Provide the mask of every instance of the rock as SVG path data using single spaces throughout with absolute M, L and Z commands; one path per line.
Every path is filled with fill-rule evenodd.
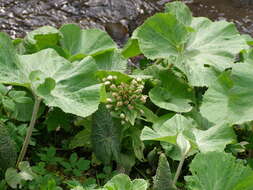
M 129 36 L 128 29 L 127 25 L 123 25 L 120 21 L 119 23 L 106 23 L 105 28 L 105 29 L 111 37 L 117 41 L 122 42 L 122 44 L 124 43 Z
M 16 37 L 24 37 L 27 32 L 44 25 L 49 25 L 59 27 L 63 24 L 68 23 L 78 23 L 83 28 L 98 28 L 106 30 L 115 40 L 124 42 L 126 37 L 149 16 L 154 14 L 155 12 L 162 11 L 164 4 L 174 0 L 22 0 L 18 1 L 14 0 L 0 0 L 0 31 L 4 31 Z M 183 0 L 192 8 L 196 7 L 198 9 L 193 9 L 195 14 L 203 13 L 204 14 L 199 16 L 208 16 L 212 15 L 211 19 L 217 19 L 221 10 L 211 9 L 211 5 L 219 5 L 223 2 L 227 2 L 228 6 L 236 6 L 245 7 L 253 5 L 253 0 Z M 243 17 L 250 16 L 251 21 L 251 16 L 242 9 L 240 12 L 240 19 L 234 19 L 243 25 L 238 28 L 242 31 L 245 31 L 245 28 L 248 29 L 246 33 L 252 32 L 252 22 L 248 22 L 244 25 L 242 21 Z M 237 18 L 238 14 L 233 17 Z M 210 12 L 213 10 L 218 12 Z
M 235 6 L 238 7 L 243 7 L 253 5 L 253 0 L 232 0 Z

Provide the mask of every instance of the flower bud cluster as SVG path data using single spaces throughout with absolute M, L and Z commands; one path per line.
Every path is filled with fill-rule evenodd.
M 143 114 L 143 110 L 138 109 L 136 105 L 145 104 L 148 96 L 147 95 L 143 95 L 142 92 L 144 88 L 144 81 L 140 78 L 132 79 L 131 82 L 120 82 L 120 84 L 117 80 L 117 76 L 114 76 L 110 75 L 107 77 L 102 79 L 108 93 L 108 96 L 106 106 L 115 116 L 115 114 L 121 119 L 121 123 L 124 124 L 128 122 L 129 120 L 127 116 L 127 112 L 131 111 L 135 111 L 139 113 L 139 114 Z

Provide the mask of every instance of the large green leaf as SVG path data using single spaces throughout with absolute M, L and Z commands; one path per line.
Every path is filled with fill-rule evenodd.
M 167 110 L 178 112 L 188 112 L 193 108 L 190 104 L 191 101 L 192 102 L 193 95 L 193 91 L 184 81 L 179 79 L 173 72 L 165 70 L 159 72 L 159 78 L 161 81 L 161 85 L 159 85 L 155 87 L 149 92 L 149 96 L 152 102 L 159 107 L 160 107 Z
M 127 62 L 125 58 L 121 54 L 120 50 L 118 50 L 116 44 L 107 33 L 101 30 L 97 29 L 90 29 L 82 30 L 78 25 L 72 24 L 67 24 L 62 26 L 60 30 L 63 35 L 63 37 L 60 42 L 62 47 L 68 55 L 68 59 L 72 61 L 79 60 L 88 55 L 93 56 L 96 61 L 99 70 L 107 70 L 122 71 L 122 72 L 126 70 Z
M 98 111 L 93 115 L 92 122 L 92 134 L 91 132 L 92 145 L 94 152 L 97 158 L 102 161 L 106 164 L 111 164 L 109 163 L 113 160 L 119 161 L 120 159 L 119 155 L 120 153 L 120 127 L 115 125 L 109 112 L 106 108 L 104 104 L 100 104 Z
M 26 55 L 16 56 L 14 47 L 12 45 L 11 41 L 7 35 L 0 33 L 0 83 L 12 84 L 26 87 L 33 91 L 36 95 L 44 99 L 45 104 L 49 106 L 59 107 L 65 112 L 85 117 L 96 111 L 98 107 L 100 96 L 100 86 L 96 80 L 95 73 L 97 71 L 97 67 L 93 58 L 88 57 L 78 62 L 71 63 L 57 54 L 55 50 L 49 49 L 42 50 L 37 53 Z
M 151 59 L 164 58 L 168 58 L 172 55 L 176 56 L 182 47 L 186 40 L 188 35 L 186 27 L 182 24 L 178 22 L 175 16 L 167 13 L 159 13 L 147 19 L 142 26 L 140 26 L 135 34 L 134 38 L 137 38 L 139 43 L 140 48 L 144 55 Z
M 253 73 L 253 58 L 250 57 L 242 63 L 237 63 L 233 65 L 232 72 L 226 72 L 221 75 L 216 81 L 214 81 L 205 94 L 203 99 L 203 103 L 200 109 L 203 116 L 212 122 L 216 123 L 227 122 L 234 124 L 239 124 L 244 122 L 253 120 L 253 101 L 252 103 L 253 95 L 253 87 L 252 89 L 253 79 L 252 77 Z
M 248 34 L 244 34 L 242 35 L 243 37 L 246 41 L 249 46 L 253 46 L 253 38 Z
M 236 136 L 233 130 L 229 125 L 223 124 L 224 125 L 220 125 L 214 126 L 205 131 L 201 130 L 193 130 L 193 133 L 195 137 L 195 140 L 199 150 L 202 152 L 217 151 L 222 151 L 224 150 L 226 145 L 229 144 L 236 142 Z
M 194 120 L 198 125 L 200 129 L 208 129 L 213 126 L 215 125 L 209 121 L 201 115 L 201 114 L 197 108 L 193 108 L 191 111 L 185 114 L 186 117 L 190 117 L 190 118 L 194 119 Z
M 41 27 L 28 33 L 24 39 L 24 43 L 23 43 L 26 49 L 27 53 L 34 53 L 42 49 L 48 48 L 51 47 L 55 47 L 58 45 L 59 41 L 62 37 L 62 36 L 61 32 L 57 29 L 53 27 L 49 26 L 44 26 L 42 27 Z
M 148 127 L 145 127 L 142 132 L 141 137 L 142 140 L 151 140 L 162 141 L 176 144 L 177 135 L 185 131 L 192 131 L 196 126 L 193 120 L 185 118 L 185 117 L 179 114 L 176 114 L 176 115 L 169 119 L 164 122 L 163 123 L 162 125 L 158 125 L 154 124 L 152 129 Z
M 213 22 L 206 18 L 199 18 L 194 18 L 192 22 L 191 26 L 195 31 L 191 34 L 189 39 L 185 46 L 184 52 L 180 56 L 182 60 L 177 62 L 176 65 L 179 68 L 185 73 L 190 83 L 195 86 L 200 86 L 209 85 L 211 80 L 213 79 L 214 75 L 211 69 L 206 66 L 212 66 L 217 69 L 222 71 L 227 68 L 231 67 L 231 64 L 235 59 L 236 54 L 240 52 L 243 49 L 248 47 L 243 38 L 239 34 L 234 24 L 224 21 Z
M 96 59 L 96 63 L 97 65 L 99 70 L 107 70 L 120 71 L 122 72 L 126 70 L 127 64 L 127 60 L 120 54 L 119 50 L 115 49 L 116 50 L 108 51 L 107 51 L 101 54 L 94 56 L 95 61 Z
M 188 184 L 188 189 L 193 190 L 253 190 L 253 170 L 248 167 L 245 167 L 241 161 L 236 161 L 235 157 L 229 154 L 218 152 L 211 152 L 203 154 L 203 153 L 197 155 L 194 159 L 190 165 L 190 169 L 192 176 L 185 177 Z
M 97 68 L 94 60 L 90 57 L 88 57 L 79 62 L 71 63 L 66 60 L 58 55 L 54 50 L 48 49 L 39 52 L 35 54 L 29 55 L 20 56 L 20 60 L 23 67 L 24 72 L 31 74 L 29 76 L 35 92 L 36 93 L 43 98 L 46 105 L 61 108 L 64 112 L 73 114 L 85 117 L 91 114 L 97 110 L 99 102 L 100 96 L 99 97 L 100 90 L 100 86 L 97 81 L 95 75 Z
M 136 56 L 140 54 L 141 54 L 140 48 L 139 47 L 138 40 L 134 39 L 135 38 L 130 38 L 122 50 L 122 55 L 126 58 L 128 58 Z M 134 37 L 134 34 L 133 35 Z
M 146 20 L 143 25 L 138 28 L 136 32 L 135 39 L 138 39 L 139 45 L 141 50 L 145 56 L 151 59 L 158 59 L 162 58 L 167 59 L 171 56 L 176 57 L 175 66 L 185 73 L 191 85 L 196 86 L 208 86 L 210 82 L 215 76 L 213 72 L 209 67 L 212 66 L 221 71 L 231 66 L 230 64 L 234 61 L 236 54 L 240 52 L 243 49 L 248 47 L 245 40 L 239 34 L 234 24 L 224 21 L 213 22 L 206 18 L 201 17 L 192 19 L 192 23 L 190 25 L 191 29 L 182 23 L 188 23 L 189 21 L 182 21 L 182 16 L 189 14 L 185 6 L 176 6 L 176 11 L 168 11 L 171 13 L 160 13 L 153 16 Z
M 180 136 L 184 138 L 191 143 L 192 150 L 197 149 L 202 152 L 217 151 L 223 151 L 226 145 L 235 141 L 235 135 L 233 129 L 227 125 L 220 125 L 214 126 L 205 131 L 197 129 L 197 127 L 193 120 L 186 118 L 181 115 L 177 114 L 160 125 L 153 124 L 153 129 L 146 127 L 142 130 L 141 139 L 144 140 L 152 140 L 166 142 L 179 145 L 181 144 L 177 141 Z M 181 150 L 182 152 L 182 147 Z
M 177 20 L 178 20 L 182 23 L 186 25 L 190 25 L 192 21 L 192 14 L 189 8 L 190 7 L 187 7 L 184 3 L 177 1 L 169 3 L 168 2 L 165 6 L 165 12 L 171 13 L 172 14 L 176 16 Z
M 20 84 L 20 83 L 24 84 L 25 82 L 24 76 L 23 75 L 20 70 L 20 63 L 19 63 L 17 55 L 16 55 L 14 47 L 11 40 L 7 34 L 1 32 L 0 35 L 0 83 L 14 84 Z
M 63 35 L 63 39 L 62 37 L 61 42 L 62 47 L 66 49 L 72 57 L 73 56 L 79 56 L 83 57 L 89 55 L 96 55 L 102 53 L 106 51 L 115 49 L 117 47 L 115 43 L 106 32 L 103 31 L 98 29 L 90 29 L 82 30 L 78 25 L 72 24 L 66 24 L 61 27 L 60 30 Z

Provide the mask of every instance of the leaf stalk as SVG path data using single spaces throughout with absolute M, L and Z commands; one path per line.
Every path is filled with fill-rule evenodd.
M 35 95 L 34 98 L 35 96 L 35 102 L 34 104 L 33 111 L 31 119 L 26 135 L 22 148 L 17 161 L 16 166 L 18 166 L 21 161 L 23 161 L 24 158 L 27 151 L 28 146 L 30 142 L 30 139 L 32 135 L 32 132 L 34 128 L 36 121 L 36 120 L 38 113 L 41 101 L 41 97 L 40 99 L 39 97 Z
M 176 184 L 181 172 L 184 162 L 190 150 L 186 152 L 182 157 L 179 164 L 175 175 L 173 181 L 173 187 L 176 187 Z

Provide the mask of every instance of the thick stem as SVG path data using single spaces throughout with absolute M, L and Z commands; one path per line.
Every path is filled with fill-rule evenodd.
M 18 160 L 16 164 L 17 167 L 21 161 L 23 161 L 25 155 L 27 151 L 28 146 L 29 144 L 33 129 L 34 129 L 35 124 L 36 120 L 40 105 L 41 99 L 39 97 L 35 96 L 35 101 L 33 109 L 33 111 L 31 119 L 28 130 L 27 131 L 26 135 L 21 151 L 19 155 Z
M 176 187 L 176 183 L 180 175 L 184 162 L 187 156 L 189 151 L 185 153 L 182 157 L 179 164 L 175 175 L 173 181 L 173 186 Z

